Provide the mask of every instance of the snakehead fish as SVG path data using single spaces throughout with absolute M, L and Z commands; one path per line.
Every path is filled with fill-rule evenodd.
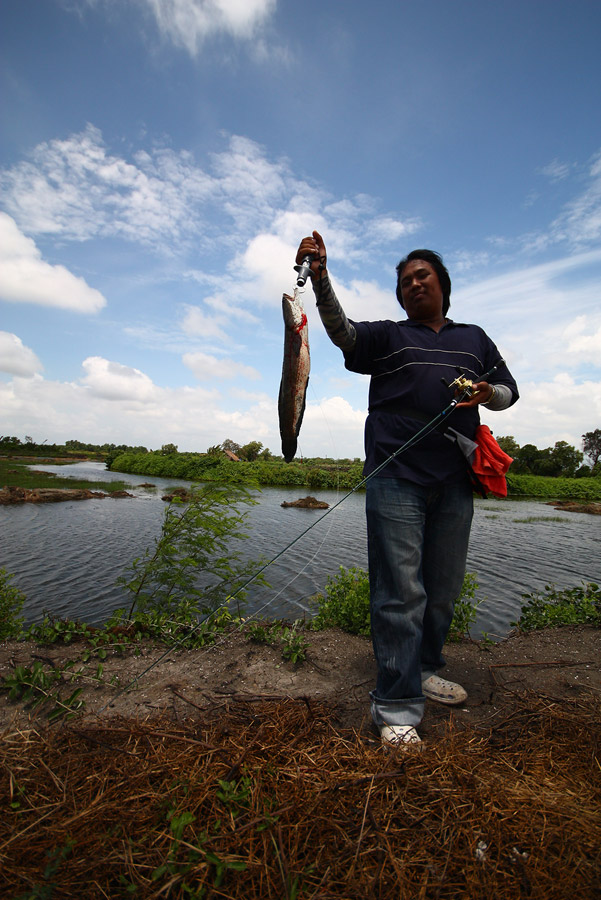
M 282 452 L 287 463 L 294 458 L 297 447 L 297 441 L 305 409 L 306 395 L 310 369 L 310 358 L 308 338 L 308 323 L 300 295 L 295 287 L 294 296 L 283 294 L 282 305 L 285 327 L 283 364 L 278 403 L 280 433 L 282 441 Z

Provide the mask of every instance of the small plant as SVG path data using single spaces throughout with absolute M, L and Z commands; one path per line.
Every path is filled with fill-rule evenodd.
M 56 668 L 47 671 L 40 661 L 35 661 L 31 667 L 17 666 L 11 675 L 5 677 L 0 685 L 0 689 L 8 692 L 8 701 L 20 701 L 28 708 L 34 710 L 46 704 L 52 704 L 48 715 L 49 722 L 62 717 L 70 717 L 84 706 L 84 701 L 79 698 L 83 688 L 77 687 L 67 699 L 61 699 L 57 687 L 62 683 L 64 670 Z M 74 665 L 74 660 L 66 664 L 65 669 L 70 668 Z
M 40 644 L 70 643 L 77 639 L 82 639 L 91 636 L 94 631 L 88 625 L 80 623 L 74 620 L 55 618 L 46 612 L 41 622 L 35 623 L 28 628 L 25 634 L 26 639 L 34 641 Z
M 213 823 L 211 836 L 207 830 L 203 830 L 197 835 L 193 834 L 184 839 L 184 832 L 195 822 L 196 816 L 187 810 L 178 813 L 176 809 L 171 809 L 167 815 L 171 837 L 171 845 L 165 862 L 153 870 L 151 877 L 154 882 L 161 882 L 166 878 L 166 887 L 170 888 L 179 881 L 184 897 L 205 898 L 207 893 L 203 884 L 199 884 L 199 872 L 206 866 L 212 878 L 213 887 L 217 888 L 221 886 L 228 873 L 244 871 L 247 867 L 245 863 L 233 856 L 225 857 L 220 856 L 206 845 L 210 843 L 211 837 L 218 836 L 222 828 L 220 819 Z
M 26 599 L 24 593 L 9 583 L 14 575 L 7 573 L 4 568 L 0 568 L 0 640 L 20 637 L 23 629 L 23 618 L 19 615 Z
M 250 622 L 244 627 L 250 639 L 256 643 L 265 644 L 272 646 L 276 644 L 281 635 L 282 627 L 280 623 L 272 622 L 273 623 Z
M 252 795 L 252 780 L 246 773 L 238 779 L 228 780 L 218 780 L 219 788 L 216 793 L 217 797 L 230 813 L 233 819 L 242 813 L 247 812 L 250 806 L 250 802 Z
M 62 862 L 69 856 L 73 849 L 75 842 L 69 837 L 63 846 L 45 852 L 49 861 L 44 870 L 43 876 L 44 884 L 35 884 L 30 891 L 19 895 L 14 900 L 51 900 L 57 883 L 53 880 L 59 869 Z
M 273 646 L 280 645 L 282 649 L 282 658 L 295 664 L 305 660 L 309 642 L 301 632 L 302 620 L 297 620 L 291 625 L 285 625 L 281 622 L 263 623 L 248 622 L 245 627 L 248 635 L 254 642 Z
M 299 623 L 295 622 L 291 627 L 285 627 L 281 633 L 280 640 L 283 646 L 282 655 L 284 659 L 295 664 L 306 660 L 306 652 L 308 648 L 308 642 L 305 637 L 299 630 Z
M 558 589 L 553 585 L 547 585 L 544 591 L 528 593 L 521 595 L 527 602 L 521 606 L 521 615 L 519 621 L 510 623 L 523 632 L 549 627 L 565 625 L 588 624 L 601 628 L 601 587 L 593 582 L 584 582 L 579 586 L 568 589 Z

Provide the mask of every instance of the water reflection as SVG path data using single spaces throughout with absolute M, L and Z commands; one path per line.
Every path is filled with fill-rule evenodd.
M 96 480 L 127 480 L 134 499 L 99 499 L 55 504 L 0 507 L 0 566 L 16 575 L 12 583 L 24 591 L 28 599 L 24 611 L 28 621 L 39 620 L 44 612 L 101 623 L 116 607 L 129 605 L 127 596 L 114 583 L 130 562 L 152 544 L 159 534 L 165 505 L 161 498 L 167 487 L 188 482 L 107 472 L 102 463 L 80 463 L 67 466 L 35 465 L 39 469 Z M 519 614 L 522 592 L 542 589 L 549 582 L 565 588 L 586 580 L 601 581 L 601 521 L 596 517 L 560 511 L 536 502 L 477 500 L 467 569 L 477 574 L 480 586 L 478 597 L 483 599 L 474 636 L 486 632 L 503 637 Z M 257 492 L 258 504 L 248 512 L 248 540 L 239 542 L 243 558 L 278 557 L 265 573 L 271 588 L 250 586 L 247 613 L 294 619 L 311 612 L 308 600 L 340 566 L 367 566 L 363 494 L 350 494 L 339 507 L 324 517 L 323 511 L 281 508 L 281 502 L 305 495 L 305 488 L 269 488 Z M 344 495 L 332 491 L 311 492 L 334 506 Z M 289 551 L 277 556 L 311 525 L 315 525 Z M 153 490 L 140 486 L 150 480 L 157 486 Z

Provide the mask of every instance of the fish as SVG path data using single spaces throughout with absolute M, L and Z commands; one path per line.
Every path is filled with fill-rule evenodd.
M 282 452 L 286 462 L 291 462 L 297 452 L 297 443 L 306 403 L 306 396 L 310 370 L 310 356 L 308 334 L 308 322 L 300 294 L 295 287 L 293 296 L 284 293 L 282 299 L 282 308 L 285 327 L 284 334 L 284 354 L 278 404 L 280 434 L 282 443 Z

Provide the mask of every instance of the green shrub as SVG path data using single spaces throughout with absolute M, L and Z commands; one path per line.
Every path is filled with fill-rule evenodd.
M 133 561 L 127 573 L 117 581 L 129 591 L 132 599 L 129 615 L 156 615 L 192 622 L 195 615 L 214 610 L 230 601 L 234 595 L 242 603 L 244 599 L 244 585 L 259 568 L 258 562 L 241 563 L 239 552 L 231 548 L 233 540 L 248 537 L 242 530 L 245 516 L 237 507 L 256 503 L 255 499 L 242 488 L 205 485 L 191 493 L 185 503 L 176 498 L 166 510 L 161 533 L 154 546 L 147 549 L 143 557 Z
M 521 595 L 527 602 L 522 605 L 520 619 L 510 624 L 524 632 L 544 628 L 564 625 L 587 624 L 601 627 L 601 589 L 598 584 L 584 582 L 579 586 L 568 589 L 556 589 L 554 585 L 546 585 L 544 591 L 528 593 Z
M 330 627 L 338 627 L 344 631 L 354 634 L 367 635 L 371 634 L 370 621 L 369 583 L 368 572 L 356 566 L 346 570 L 341 565 L 338 576 L 328 578 L 324 593 L 314 597 L 318 610 L 309 626 L 315 630 L 320 630 Z M 455 612 L 448 637 L 448 641 L 455 641 L 469 635 L 469 631 L 475 620 L 479 603 L 474 602 L 475 594 L 478 587 L 476 576 L 466 572 L 461 593 L 455 604 Z
M 7 573 L 5 569 L 0 568 L 0 640 L 6 640 L 12 638 L 17 638 L 21 635 L 23 628 L 23 618 L 19 615 L 26 599 L 24 593 L 8 583 L 15 576 Z
M 581 477 L 577 478 L 555 477 L 521 474 L 515 474 L 510 471 L 507 476 L 508 497 L 539 497 L 551 500 L 558 499 L 587 500 L 601 500 L 601 481 L 594 477 Z
M 461 594 L 456 600 L 453 617 L 447 638 L 447 642 L 456 642 L 470 635 L 470 629 L 475 623 L 478 609 L 483 600 L 475 601 L 475 595 L 479 586 L 475 573 L 465 573 Z
M 337 577 L 328 577 L 324 594 L 315 598 L 318 605 L 318 611 L 311 623 L 311 627 L 316 630 L 337 626 L 348 633 L 370 635 L 369 582 L 368 573 L 360 568 L 352 567 L 346 571 L 341 565 Z

